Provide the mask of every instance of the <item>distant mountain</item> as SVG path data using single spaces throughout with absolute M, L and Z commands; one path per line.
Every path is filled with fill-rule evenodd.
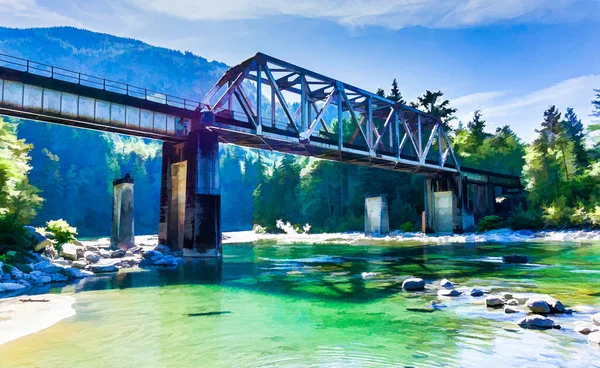
M 135 212 L 137 233 L 156 233 L 158 221 L 158 200 L 160 188 L 161 152 L 160 142 L 139 139 L 45 123 L 19 120 L 18 136 L 33 144 L 30 179 L 31 183 L 40 189 L 45 202 L 33 224 L 40 225 L 51 219 L 62 218 L 77 227 L 81 236 L 109 235 L 110 231 L 112 192 L 112 180 L 129 172 L 135 179 Z M 140 41 L 68 27 L 24 29 L 0 28 L 0 52 L 42 63 L 84 73 L 197 101 L 202 98 L 229 66 L 215 61 L 210 62 L 199 56 L 149 45 Z M 252 214 L 251 201 L 253 188 L 249 188 L 243 197 L 251 203 L 244 216 L 239 210 L 223 211 L 223 230 L 251 229 Z M 223 175 L 223 185 L 226 189 L 230 181 L 240 180 L 239 157 L 244 154 L 241 150 L 238 155 L 224 155 L 224 159 L 235 160 L 235 164 L 226 166 L 233 170 L 232 175 Z M 228 193 L 223 189 L 224 203 L 239 202 L 238 198 L 227 200 Z M 240 189 L 235 189 L 231 195 L 239 196 Z
M 196 100 L 201 99 L 229 66 L 215 61 L 210 62 L 206 59 L 188 52 L 183 52 L 153 46 L 137 40 L 88 31 L 71 27 L 16 29 L 0 27 L 0 52 L 63 68 L 109 79 L 119 82 L 167 93 L 174 96 Z

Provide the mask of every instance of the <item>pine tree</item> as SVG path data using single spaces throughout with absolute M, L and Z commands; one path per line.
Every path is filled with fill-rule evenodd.
M 432 92 L 428 90 L 417 99 L 417 103 L 411 103 L 411 107 L 419 108 L 430 114 L 441 118 L 446 129 L 451 130 L 448 122 L 456 118 L 454 114 L 457 110 L 449 106 L 449 100 L 442 100 L 444 93 L 440 91 Z
M 376 92 L 376 96 L 377 95 L 381 97 L 384 97 L 385 99 L 385 93 L 384 89 L 380 88 L 378 88 Z
M 573 149 L 575 157 L 575 163 L 577 168 L 580 169 L 586 168 L 589 164 L 589 159 L 585 144 L 585 136 L 583 124 L 577 116 L 572 108 L 567 108 L 567 112 L 563 124 L 567 134 L 567 136 L 573 144 Z
M 403 97 L 399 89 L 397 80 L 394 78 L 391 85 L 390 93 L 387 97 L 388 99 L 401 104 L 405 104 L 406 102 L 403 98 Z
M 487 120 L 483 119 L 481 110 L 475 110 L 473 118 L 467 125 L 467 129 L 468 128 L 471 134 L 474 145 L 478 145 L 482 144 L 486 136 L 484 130 Z

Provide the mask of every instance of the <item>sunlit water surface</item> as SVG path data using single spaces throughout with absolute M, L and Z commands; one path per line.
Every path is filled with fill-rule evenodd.
M 600 244 L 526 244 L 509 245 L 494 244 L 396 247 L 391 246 L 238 244 L 225 246 L 223 262 L 199 262 L 171 270 L 130 271 L 111 276 L 89 279 L 56 292 L 75 294 L 77 314 L 47 329 L 0 346 L 0 367 L 321 367 L 416 367 L 549 366 L 600 367 L 600 348 L 586 344 L 586 337 L 566 327 L 561 330 L 537 331 L 520 329 L 514 322 L 521 316 L 504 314 L 502 310 L 487 310 L 482 299 L 467 296 L 445 301 L 448 307 L 431 313 L 422 311 L 435 297 L 435 289 L 420 294 L 401 291 L 401 282 L 407 275 L 417 275 L 432 283 L 446 277 L 462 286 L 478 286 L 499 291 L 550 293 L 569 306 L 584 304 L 600 308 Z M 515 253 L 528 255 L 532 263 L 527 265 L 504 265 L 498 257 Z M 576 318 L 589 320 L 589 316 L 576 315 L 557 318 L 558 323 L 568 327 Z M 362 280 L 361 272 L 377 272 L 375 279 Z

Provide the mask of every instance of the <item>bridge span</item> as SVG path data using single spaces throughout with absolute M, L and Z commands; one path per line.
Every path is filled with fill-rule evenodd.
M 0 114 L 46 122 L 162 140 L 163 150 L 159 236 L 161 241 L 176 249 L 200 256 L 216 256 L 221 255 L 219 167 L 218 142 L 399 171 L 407 171 L 426 175 L 425 190 L 426 225 L 428 230 L 461 232 L 473 228 L 475 214 L 492 214 L 496 195 L 521 188 L 520 177 L 461 167 L 453 151 L 443 121 L 437 117 L 334 79 L 264 54 L 259 53 L 227 71 L 201 101 L 189 100 L 0 53 Z

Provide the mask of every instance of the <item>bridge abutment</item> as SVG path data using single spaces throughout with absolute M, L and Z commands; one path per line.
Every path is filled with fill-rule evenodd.
M 220 210 L 221 198 L 220 193 L 218 136 L 216 132 L 203 127 L 197 127 L 189 133 L 186 141 L 179 143 L 163 143 L 163 153 L 161 187 L 159 229 L 159 242 L 167 245 L 173 250 L 182 250 L 184 255 L 188 257 L 218 257 L 222 255 L 221 244 Z

